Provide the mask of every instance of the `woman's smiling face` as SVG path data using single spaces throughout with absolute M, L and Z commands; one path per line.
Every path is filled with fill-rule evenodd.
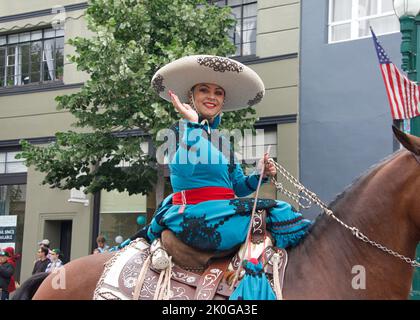
M 208 83 L 201 83 L 194 86 L 193 91 L 195 106 L 199 114 L 204 118 L 209 120 L 213 119 L 216 115 L 220 113 L 224 102 L 225 97 L 225 93 L 224 89 L 217 85 Z

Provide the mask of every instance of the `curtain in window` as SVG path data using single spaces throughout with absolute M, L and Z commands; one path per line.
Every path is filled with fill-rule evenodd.
M 257 4 L 251 4 L 243 7 L 243 28 L 242 33 L 243 31 L 243 37 L 242 41 L 243 45 L 243 50 L 242 55 L 249 55 L 255 53 L 256 30 L 256 26 Z
M 5 82 L 6 72 L 6 49 L 4 48 L 0 48 L 0 86 L 4 86 L 6 81 Z M 0 157 L 0 163 L 1 161 L 1 155 Z M 0 42 L 1 44 L 1 40 Z
M 330 0 L 330 9 L 331 11 L 330 16 L 331 22 L 329 40 L 333 42 L 338 41 L 368 36 L 370 35 L 370 26 L 372 26 L 377 34 L 383 34 L 400 30 L 399 29 L 399 21 L 393 13 L 392 6 L 392 0 Z M 357 5 L 357 11 L 352 17 L 352 6 Z M 347 20 L 352 20 L 345 23 L 341 23 Z M 374 18 L 370 18 L 373 16 L 377 16 Z
M 54 80 L 54 67 L 53 58 L 54 44 L 54 40 L 48 40 L 44 42 L 44 61 L 46 62 L 48 69 L 48 73 L 50 77 L 49 81 L 50 80 Z
M 331 0 L 331 11 L 332 9 L 331 18 L 331 23 L 344 21 L 352 19 L 352 0 Z M 332 41 L 338 41 L 347 39 L 351 37 L 351 22 L 347 23 L 331 26 L 330 30 L 331 34 L 330 37 Z
M 370 25 L 374 29 L 377 34 L 382 34 L 394 31 L 399 29 L 399 24 L 398 20 L 394 14 L 360 21 L 359 26 L 359 37 L 370 35 Z M 389 11 L 390 5 L 391 0 L 360 0 L 359 5 L 359 14 L 360 18 L 368 16 L 377 15 Z M 379 12 L 379 1 L 382 1 L 382 12 Z
M 368 25 L 365 25 L 364 32 L 360 35 L 366 36 L 370 34 L 369 26 L 372 26 L 376 34 L 383 34 L 399 30 L 400 26 L 398 18 L 394 15 L 389 15 L 389 16 L 374 18 L 376 19 L 370 19 Z
M 368 16 L 375 15 L 379 13 L 378 10 L 378 0 L 359 0 L 359 7 L 358 9 L 359 13 L 359 17 L 362 18 Z
M 16 47 L 15 53 L 14 70 L 14 85 L 21 85 L 22 83 L 21 77 L 22 71 L 22 56 L 21 47 L 17 46 Z
M 332 21 L 330 22 L 337 22 L 345 20 L 349 20 L 351 19 L 352 7 L 352 0 L 331 0 L 332 2 Z

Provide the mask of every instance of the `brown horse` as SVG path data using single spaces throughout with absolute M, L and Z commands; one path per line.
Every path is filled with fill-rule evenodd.
M 409 294 L 414 267 L 404 261 L 356 238 L 350 231 L 325 214 L 321 214 L 304 240 L 296 247 L 289 250 L 289 262 L 284 282 L 283 295 L 285 299 L 406 299 Z M 420 239 L 420 199 L 418 195 L 420 188 L 420 138 L 405 134 L 394 127 L 394 134 L 407 150 L 398 151 L 374 167 L 345 190 L 330 206 L 335 215 L 350 226 L 354 226 L 371 239 L 407 257 L 414 259 L 416 246 Z M 65 265 L 66 290 L 53 289 L 54 275 L 42 276 L 35 286 L 22 284 L 21 290 L 29 292 L 39 286 L 32 299 L 92 299 L 95 287 L 102 273 L 104 264 L 112 254 L 99 254 L 78 259 Z M 26 297 L 21 291 L 16 294 L 16 298 Z

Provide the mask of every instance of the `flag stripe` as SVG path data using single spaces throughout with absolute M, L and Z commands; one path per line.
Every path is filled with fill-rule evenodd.
M 391 68 L 393 72 L 393 75 L 395 78 L 396 89 L 398 89 L 398 92 L 396 92 L 396 96 L 400 106 L 400 110 L 402 111 L 403 117 L 404 118 L 406 118 L 408 116 L 408 112 L 407 105 L 404 100 L 401 85 L 401 79 L 400 75 L 396 69 L 394 65 L 392 65 Z
M 394 117 L 397 119 L 400 119 L 400 116 L 398 111 L 398 107 L 395 100 L 394 95 L 394 93 L 392 89 L 391 79 L 390 75 L 387 70 L 387 65 L 384 65 L 383 68 L 386 80 L 386 90 L 390 97 L 391 101 L 391 105 Z
M 415 89 L 414 100 L 414 104 L 415 116 L 420 116 L 420 104 L 419 106 L 420 87 L 418 86 L 416 86 Z
M 413 112 L 411 107 L 410 106 L 412 103 L 412 99 L 413 97 L 410 92 L 410 94 L 405 98 L 404 102 L 406 106 L 407 112 L 407 116 L 408 118 L 412 118 L 413 116 Z M 404 88 L 410 88 L 410 91 L 412 87 L 409 80 L 405 77 L 403 77 L 404 83 Z
M 391 97 L 390 92 L 388 89 L 388 81 L 387 77 L 383 68 L 381 67 L 382 78 L 383 78 L 385 83 L 386 95 L 388 96 L 388 100 L 391 107 L 391 114 L 393 119 L 396 119 L 396 110 L 394 104 L 394 103 Z
M 382 75 L 393 119 L 409 119 L 420 115 L 420 88 L 416 83 L 412 81 L 395 66 L 389 59 L 381 45 L 379 43 L 372 29 L 371 30 L 372 36 L 377 54 Z
M 385 85 L 389 103 L 390 103 L 391 109 L 391 114 L 393 119 L 395 119 L 397 118 L 396 109 L 389 89 L 387 75 L 384 69 L 385 69 L 385 66 L 381 66 L 381 71 Z
M 391 69 L 391 65 L 386 63 L 385 68 L 387 71 L 388 80 L 389 85 L 389 89 L 393 98 L 395 108 L 398 119 L 402 119 L 403 117 L 403 112 L 401 111 L 400 104 L 399 104 L 397 99 L 395 90 L 393 74 Z
M 407 106 L 411 105 L 410 104 L 411 96 L 409 92 L 409 90 L 410 86 L 405 77 L 403 77 L 403 86 L 402 91 L 404 104 Z M 409 107 L 407 108 L 408 116 L 411 117 L 411 111 Z
M 409 83 L 410 93 L 409 101 L 408 102 L 409 110 L 410 110 L 409 114 L 409 118 L 411 118 L 415 116 L 415 110 L 412 108 L 409 107 L 415 104 L 416 96 L 415 92 L 416 90 L 415 86 L 414 86 L 410 83 Z M 405 80 L 407 81 L 409 82 L 409 80 Z

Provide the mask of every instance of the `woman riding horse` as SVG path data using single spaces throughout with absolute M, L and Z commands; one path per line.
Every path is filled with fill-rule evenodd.
M 264 84 L 258 75 L 248 67 L 236 61 L 223 57 L 204 55 L 196 55 L 181 58 L 168 64 L 157 71 L 152 80 L 152 86 L 163 99 L 170 101 L 183 118 L 172 127 L 177 138 L 176 147 L 169 155 L 170 180 L 174 193 L 165 198 L 158 208 L 150 224 L 139 233 L 150 241 L 160 237 L 163 230 L 169 229 L 186 244 L 196 249 L 208 251 L 224 251 L 236 247 L 245 241 L 250 222 L 254 199 L 245 197 L 256 191 L 260 178 L 257 172 L 247 176 L 234 156 L 228 140 L 219 134 L 217 128 L 221 121 L 222 111 L 230 111 L 256 104 L 261 101 L 265 93 Z M 304 236 L 311 223 L 305 219 L 286 202 L 268 199 L 258 199 L 256 210 L 267 210 L 267 228 L 273 237 L 276 246 L 285 248 L 294 245 Z M 268 154 L 264 154 L 264 163 L 260 159 L 260 166 L 265 165 L 263 183 L 276 173 L 275 166 L 268 161 Z
M 317 218 L 311 231 L 299 245 L 289 250 L 287 270 L 284 280 L 283 297 L 288 300 L 303 299 L 407 299 L 410 291 L 414 267 L 419 267 L 419 263 L 415 261 L 416 247 L 420 240 L 420 203 L 418 193 L 420 186 L 420 138 L 406 134 L 394 128 L 394 133 L 399 142 L 405 147 L 374 166 L 344 191 L 328 207 L 335 216 L 335 220 L 328 214 L 322 214 Z M 13 299 L 33 299 L 38 300 L 55 299 L 68 300 L 91 300 L 106 267 L 115 256 L 114 252 L 98 255 L 90 255 L 73 260 L 62 268 L 62 277 L 52 274 L 37 274 L 26 280 L 16 292 Z M 364 277 L 366 286 L 361 290 L 359 282 Z M 360 273 L 355 274 L 355 267 Z M 61 283 L 65 278 L 65 286 Z

